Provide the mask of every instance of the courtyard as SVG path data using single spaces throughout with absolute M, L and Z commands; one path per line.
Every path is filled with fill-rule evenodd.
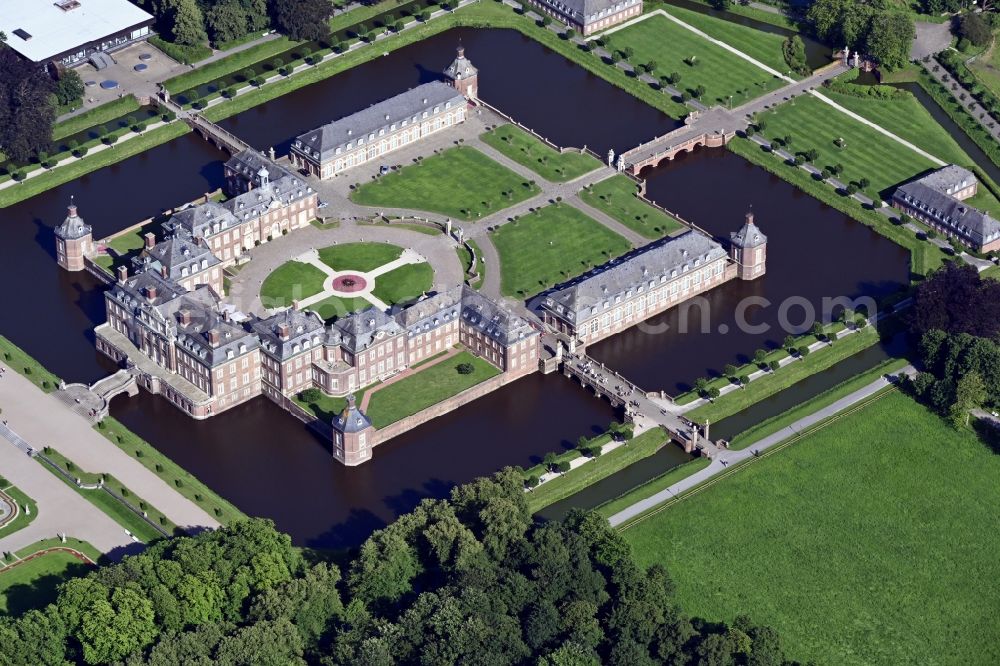
M 629 250 L 631 246 L 627 240 L 568 204 L 556 203 L 522 216 L 502 226 L 490 236 L 500 256 L 501 268 L 501 290 L 504 295 L 527 298 L 547 288 L 575 277 Z
M 357 188 L 351 195 L 352 201 L 361 205 L 435 212 L 458 219 L 472 221 L 528 199 L 541 191 L 538 186 L 496 162 L 474 148 L 458 146 L 426 158 Z
M 530 169 L 546 180 L 552 182 L 567 182 L 601 167 L 602 163 L 591 155 L 573 150 L 562 152 L 546 144 L 517 125 L 508 123 L 481 134 L 482 141 L 522 165 Z
M 1000 604 L 996 551 L 998 522 L 990 500 L 1000 482 L 1000 457 L 968 430 L 956 432 L 939 417 L 896 390 L 795 443 L 780 453 L 754 462 L 725 480 L 639 523 L 624 532 L 641 565 L 667 565 L 677 586 L 678 601 L 693 615 L 727 621 L 753 607 L 756 621 L 773 626 L 781 635 L 791 658 L 845 664 L 920 663 L 932 655 L 946 655 L 952 663 L 997 663 L 999 635 L 991 610 Z

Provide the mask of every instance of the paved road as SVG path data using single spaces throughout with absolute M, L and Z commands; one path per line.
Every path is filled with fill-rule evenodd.
M 940 23 L 920 22 L 915 23 L 916 36 L 911 47 L 910 56 L 912 60 L 920 60 L 927 56 L 937 53 L 949 47 L 952 39 L 949 21 Z
M 632 505 L 610 517 L 609 521 L 612 526 L 618 526 L 662 503 L 700 484 L 725 470 L 730 464 L 738 463 L 754 456 L 755 452 L 761 452 L 782 442 L 810 427 L 862 401 L 888 386 L 890 382 L 883 376 L 872 383 L 801 419 L 743 450 L 721 450 L 708 467 L 651 496 Z M 899 373 L 912 374 L 916 370 L 911 366 L 906 366 Z
M 928 63 L 921 63 L 928 73 L 948 90 L 954 100 L 963 106 L 969 113 L 975 119 L 996 139 L 1000 142 L 1000 123 L 997 123 L 974 97 L 954 79 L 936 59 L 932 58 Z M 959 99 L 959 95 L 965 93 L 965 100 Z M 951 86 L 956 86 L 955 90 Z
M 36 501 L 38 514 L 30 525 L 0 538 L 0 552 L 14 552 L 44 539 L 55 538 L 61 533 L 87 541 L 103 553 L 133 545 L 132 539 L 124 533 L 124 529 L 96 507 L 82 498 L 39 462 L 31 458 L 10 440 L 18 440 L 18 436 L 0 423 L 0 466 L 3 476 Z M 7 383 L 14 372 L 10 371 L 0 380 L 0 384 Z
M 110 473 L 164 514 L 177 525 L 184 528 L 217 528 L 219 523 L 191 501 L 184 497 L 156 475 L 93 429 L 86 419 L 76 413 L 53 395 L 44 393 L 16 372 L 8 369 L 0 381 L 0 407 L 3 417 L 17 434 L 37 449 L 52 446 L 86 471 Z M 19 487 L 31 496 L 35 496 L 34 487 L 15 481 Z M 118 400 L 129 399 L 121 396 Z

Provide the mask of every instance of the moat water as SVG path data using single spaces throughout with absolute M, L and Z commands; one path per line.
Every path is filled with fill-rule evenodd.
M 544 453 L 602 429 L 614 416 L 611 408 L 559 375 L 528 377 L 379 447 L 372 462 L 349 470 L 332 461 L 328 445 L 264 398 L 199 423 L 189 419 L 158 397 L 115 398 L 111 413 L 246 512 L 271 518 L 300 545 L 337 547 L 353 545 L 427 497 L 443 497 L 452 486 L 508 465 L 533 465 Z M 677 123 L 511 30 L 453 30 L 239 115 L 226 123 L 257 147 L 286 146 L 293 135 L 426 80 L 449 63 L 459 38 L 482 73 L 483 98 L 560 144 L 622 150 L 673 127 Z M 68 274 L 56 268 L 51 228 L 62 221 L 71 194 L 99 238 L 222 185 L 222 155 L 194 136 L 189 135 L 0 211 L 5 230 L 0 276 L 7 285 L 0 331 L 58 374 L 72 381 L 93 381 L 107 373 L 111 365 L 94 351 L 92 328 L 104 319 L 102 287 L 86 274 Z M 752 283 L 732 283 L 709 295 L 715 327 L 727 321 L 741 295 L 762 295 L 776 302 L 790 294 L 814 301 L 826 296 L 888 293 L 908 280 L 906 253 L 890 242 L 726 151 L 702 150 L 649 173 L 649 195 L 715 234 L 726 236 L 739 225 L 750 203 L 770 241 L 768 276 Z M 595 347 L 593 353 L 645 387 L 677 391 L 696 377 L 783 335 L 679 334 L 676 327 L 655 336 L 636 329 Z M 763 309 L 760 320 L 774 316 Z

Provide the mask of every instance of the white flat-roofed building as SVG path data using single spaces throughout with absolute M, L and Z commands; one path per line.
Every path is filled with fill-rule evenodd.
M 54 61 L 67 66 L 84 61 L 93 53 L 111 51 L 148 36 L 154 17 L 127 0 L 1 0 L 0 5 L 0 29 L 7 37 L 6 44 L 26 59 L 39 63 Z

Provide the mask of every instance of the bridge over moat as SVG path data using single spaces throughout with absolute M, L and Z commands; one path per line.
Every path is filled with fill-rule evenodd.
M 738 115 L 719 107 L 715 107 L 702 111 L 695 111 L 688 115 L 683 126 L 623 153 L 619 157 L 619 169 L 627 171 L 637 177 L 643 168 L 656 166 L 664 161 L 671 160 L 681 152 L 690 153 L 698 146 L 713 147 L 722 147 L 735 137 L 737 131 L 745 129 L 749 123 Z
M 120 394 L 125 394 L 131 397 L 138 395 L 137 368 L 126 368 L 118 371 L 90 385 L 79 383 L 64 385 L 57 391 L 56 396 L 80 415 L 95 423 L 108 416 L 110 400 Z

